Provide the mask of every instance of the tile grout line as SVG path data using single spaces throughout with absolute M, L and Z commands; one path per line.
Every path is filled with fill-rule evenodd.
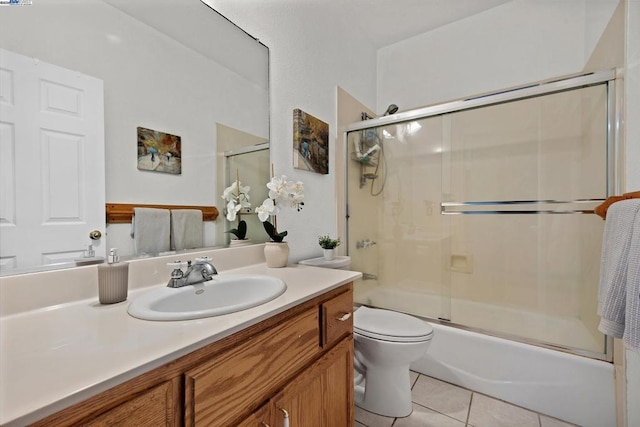
M 469 408 L 467 414 L 466 420 L 465 422 L 465 426 L 467 426 L 469 425 L 471 409 L 473 403 L 473 399 L 475 392 L 471 390 L 471 394 L 469 404 Z

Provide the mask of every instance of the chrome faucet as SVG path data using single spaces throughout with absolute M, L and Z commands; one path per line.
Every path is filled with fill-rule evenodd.
M 209 262 L 211 259 L 207 257 L 203 258 L 197 258 L 196 263 L 192 265 L 191 261 L 187 261 L 187 268 L 184 273 L 180 267 L 184 264 L 178 260 L 177 262 L 168 264 L 176 267 L 171 274 L 171 278 L 168 283 L 167 287 L 178 288 L 189 285 L 199 284 L 212 279 L 214 275 L 218 275 L 216 268 Z

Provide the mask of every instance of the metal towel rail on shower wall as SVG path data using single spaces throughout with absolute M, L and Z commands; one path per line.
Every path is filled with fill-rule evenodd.
M 601 203 L 606 199 L 577 199 L 575 200 L 525 200 L 503 201 L 481 201 L 459 202 L 443 202 L 440 204 L 441 208 L 441 214 L 446 215 L 475 214 L 595 214 L 594 209 L 532 209 L 528 210 L 516 209 L 506 209 L 502 208 L 496 209 L 483 209 L 473 210 L 478 207 L 495 206 L 503 207 L 508 206 L 512 207 L 526 205 L 530 205 L 542 206 L 547 205 L 590 204 Z

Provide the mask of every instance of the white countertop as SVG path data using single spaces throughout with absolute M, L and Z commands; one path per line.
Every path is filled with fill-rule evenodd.
M 209 344 L 362 276 L 356 272 L 295 265 L 284 268 L 267 268 L 264 263 L 251 266 L 225 271 L 219 274 L 264 274 L 280 278 L 287 284 L 286 292 L 274 300 L 260 306 L 232 314 L 196 320 L 160 322 L 136 319 L 126 314 L 129 302 L 150 288 L 131 290 L 127 301 L 111 305 L 102 305 L 94 298 L 46 307 L 0 318 L 0 426 L 16 426 L 35 421 Z

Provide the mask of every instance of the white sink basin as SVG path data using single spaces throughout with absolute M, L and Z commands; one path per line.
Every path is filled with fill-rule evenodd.
M 216 316 L 241 311 L 269 302 L 284 293 L 287 285 L 280 279 L 264 275 L 233 275 L 217 275 L 210 281 L 195 285 L 190 285 L 179 288 L 162 287 L 154 289 L 139 296 L 132 301 L 128 308 L 128 312 L 131 316 L 148 320 L 185 320 Z

